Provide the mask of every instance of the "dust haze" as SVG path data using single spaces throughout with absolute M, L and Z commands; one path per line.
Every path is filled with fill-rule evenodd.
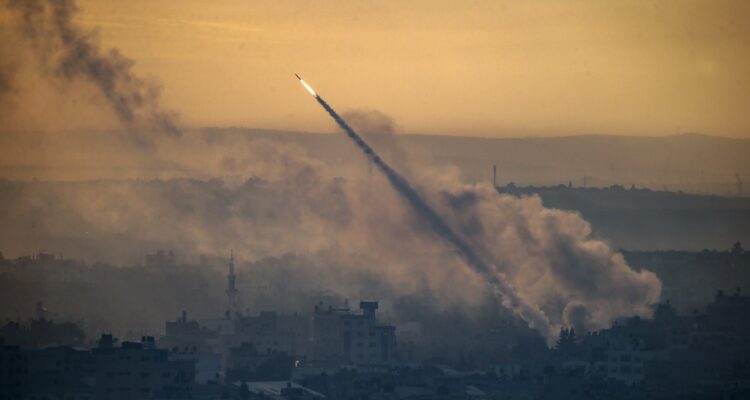
M 173 113 L 160 104 L 159 87 L 133 73 L 133 62 L 119 52 L 98 47 L 94 33 L 82 31 L 71 20 L 76 5 L 70 1 L 8 1 L 14 28 L 3 27 L 3 35 L 19 46 L 1 49 L 19 56 L 1 70 L 0 79 L 4 118 L 10 121 L 3 130 L 2 175 L 12 178 L 18 168 L 30 171 L 36 180 L 0 182 L 2 250 L 6 257 L 27 254 L 40 249 L 67 257 L 127 265 L 139 263 L 144 253 L 160 248 L 175 250 L 188 264 L 202 255 L 225 255 L 231 250 L 246 261 L 293 254 L 303 256 L 311 264 L 295 266 L 289 273 L 307 276 L 322 288 L 350 298 L 379 296 L 394 303 L 405 296 L 430 299 L 435 310 L 458 309 L 468 315 L 492 301 L 486 277 L 467 267 L 458 254 L 441 240 L 388 185 L 383 177 L 371 173 L 364 157 L 348 171 L 336 170 L 295 143 L 214 135 L 209 130 L 181 136 Z M 591 226 L 576 213 L 546 208 L 538 196 L 518 197 L 500 194 L 488 183 L 467 184 L 455 169 L 429 165 L 400 145 L 394 120 L 380 112 L 352 111 L 344 115 L 409 182 L 425 200 L 470 247 L 493 265 L 490 276 L 514 288 L 519 298 L 539 311 L 548 322 L 539 333 L 551 340 L 563 325 L 586 331 L 609 327 L 617 318 L 636 315 L 647 317 L 660 296 L 661 282 L 647 270 L 634 271 L 606 241 L 591 237 Z M 37 100 L 43 98 L 45 109 L 63 110 L 39 123 Z M 56 176 L 48 164 L 66 164 L 67 172 Z M 106 179 L 96 173 L 103 170 L 110 171 Z

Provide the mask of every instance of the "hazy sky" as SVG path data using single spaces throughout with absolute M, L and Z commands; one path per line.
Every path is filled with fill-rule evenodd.
M 157 79 L 164 85 L 163 103 L 179 112 L 186 126 L 240 126 L 333 132 L 333 123 L 292 76 L 296 71 L 337 109 L 376 109 L 393 117 L 404 132 L 500 136 L 518 136 L 593 133 L 652 135 L 694 132 L 750 138 L 750 3 L 743 1 L 508 1 L 354 1 L 140 0 L 120 1 L 78 0 L 81 11 L 74 20 L 87 29 L 97 28 L 104 47 L 116 47 L 135 61 L 138 74 Z

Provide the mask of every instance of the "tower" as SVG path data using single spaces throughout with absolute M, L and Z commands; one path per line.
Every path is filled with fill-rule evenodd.
M 227 277 L 227 282 L 228 284 L 226 292 L 228 300 L 228 306 L 227 310 L 229 318 L 233 318 L 236 314 L 238 309 L 237 299 L 238 295 L 238 291 L 236 287 L 236 281 L 235 268 L 234 262 L 233 253 L 230 253 L 229 267 L 229 271 Z

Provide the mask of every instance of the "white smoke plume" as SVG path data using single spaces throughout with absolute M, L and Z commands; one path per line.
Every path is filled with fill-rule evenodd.
M 128 128 L 152 126 L 170 135 L 150 138 L 154 144 L 149 151 L 114 134 L 87 135 L 14 133 L 0 136 L 2 176 L 13 176 L 12 163 L 34 170 L 42 182 L 0 182 L 0 249 L 8 257 L 42 249 L 67 256 L 124 263 L 140 261 L 142 253 L 159 248 L 172 248 L 185 257 L 228 252 L 230 248 L 248 261 L 291 253 L 307 256 L 316 266 L 298 272 L 351 298 L 407 295 L 434 300 L 436 309 L 459 309 L 469 314 L 486 303 L 490 296 L 488 281 L 503 282 L 513 288 L 517 301 L 531 307 L 545 322 L 534 324 L 549 341 L 562 325 L 584 331 L 604 328 L 620 317 L 650 314 L 650 305 L 659 300 L 661 283 L 653 273 L 633 270 L 606 242 L 591 237 L 591 227 L 578 214 L 545 208 L 538 197 L 517 198 L 498 194 L 489 184 L 460 184 L 457 174 L 414 161 L 393 135 L 396 130 L 390 118 L 366 112 L 345 115 L 386 160 L 406 178 L 444 222 L 492 267 L 480 272 L 465 267 L 464 260 L 434 234 L 434 229 L 417 216 L 380 175 L 369 175 L 365 158 L 352 171 L 333 170 L 295 145 L 205 132 L 178 135 L 171 113 L 160 107 L 158 88 L 132 74 L 132 63 L 116 52 L 104 52 L 70 21 L 76 7 L 68 0 L 13 0 L 7 1 L 32 52 L 50 72 L 47 76 L 65 82 L 84 81 L 94 86 L 122 125 Z M 17 93 L 16 65 L 0 66 L 0 101 Z M 45 165 L 75 167 L 65 178 L 79 182 L 45 182 Z M 109 180 L 83 181 L 91 171 L 110 171 Z M 144 181 L 135 169 L 151 171 L 162 180 Z M 0 54 L 14 53 L 3 45 Z M 32 115 L 38 110 L 26 110 L 19 114 Z
M 544 208 L 539 197 L 518 199 L 508 195 L 500 195 L 489 185 L 462 186 L 455 180 L 430 182 L 429 178 L 422 176 L 416 180 L 422 183 L 421 194 L 433 193 L 432 204 L 438 207 L 438 213 L 454 231 L 459 232 L 472 250 L 488 261 L 481 267 L 492 267 L 498 283 L 508 285 L 501 289 L 505 305 L 519 312 L 529 322 L 550 340 L 561 326 L 573 327 L 581 331 L 600 329 L 608 326 L 618 317 L 626 315 L 650 315 L 650 305 L 659 299 L 661 284 L 653 273 L 646 271 L 637 272 L 628 267 L 621 255 L 613 251 L 604 241 L 591 239 L 591 228 L 578 214 Z M 357 123 L 364 123 L 367 130 L 367 119 L 359 116 L 352 119 Z M 382 118 L 375 118 L 377 128 L 382 125 Z M 517 304 L 510 304 L 514 296 L 518 297 Z M 444 188 L 439 194 L 435 194 L 434 188 Z M 385 133 L 393 130 L 380 128 Z
M 307 155 L 303 149 L 279 140 L 262 140 L 209 132 L 190 133 L 155 148 L 157 156 L 148 163 L 154 171 L 171 170 L 190 178 L 145 181 L 129 180 L 3 184 L 0 193 L 4 206 L 0 218 L 6 228 L 1 231 L 6 256 L 43 249 L 73 257 L 125 263 L 141 262 L 143 252 L 172 247 L 187 261 L 196 260 L 198 254 L 235 253 L 247 260 L 293 253 L 308 257 L 317 267 L 296 273 L 307 274 L 322 288 L 330 288 L 349 298 L 380 298 L 386 301 L 408 296 L 433 299 L 436 309 L 459 309 L 469 315 L 490 298 L 486 278 L 463 266 L 463 260 L 439 239 L 379 175 L 368 175 L 365 158 L 354 171 L 338 171 Z M 617 318 L 634 315 L 649 316 L 651 304 L 659 300 L 661 284 L 653 272 L 632 270 L 605 242 L 592 238 L 589 224 L 576 213 L 545 208 L 538 197 L 517 198 L 496 193 L 490 185 L 468 185 L 460 183 L 455 173 L 409 162 L 406 149 L 381 149 L 384 157 L 400 152 L 410 179 L 440 215 L 495 267 L 492 272 L 514 287 L 519 297 L 542 312 L 550 325 L 543 333 L 549 340 L 563 324 L 582 332 L 607 327 Z M 144 158 L 94 160 L 85 168 L 121 163 L 118 168 L 127 171 L 128 162 L 144 166 Z M 138 147 L 114 141 L 119 154 L 137 153 Z M 367 128 L 367 114 L 358 121 L 363 132 L 378 133 Z M 91 151 L 112 154 L 106 142 Z M 381 143 L 398 143 L 397 137 L 381 138 Z

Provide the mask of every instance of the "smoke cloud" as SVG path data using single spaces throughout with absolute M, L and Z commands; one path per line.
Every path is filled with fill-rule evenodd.
M 84 31 L 74 23 L 73 18 L 77 10 L 74 0 L 7 0 L 7 8 L 20 38 L 12 37 L 17 47 L 14 58 L 24 60 L 23 51 L 29 50 L 35 63 L 41 70 L 42 74 L 66 85 L 57 89 L 70 89 L 75 82 L 84 82 L 93 86 L 122 125 L 128 128 L 144 128 L 156 130 L 171 136 L 179 136 L 180 132 L 176 120 L 176 113 L 161 106 L 160 101 L 161 87 L 136 75 L 132 70 L 135 62 L 121 54 L 117 49 L 104 50 L 100 48 L 95 33 Z M 7 67 L 0 74 L 0 89 L 12 87 L 12 71 Z
M 285 305 L 301 284 L 335 292 L 343 298 L 378 298 L 388 304 L 418 297 L 437 314 L 449 310 L 471 316 L 495 298 L 488 289 L 488 282 L 503 280 L 514 288 L 518 297 L 535 308 L 549 321 L 548 339 L 562 326 L 572 326 L 581 332 L 607 327 L 617 318 L 634 315 L 649 316 L 651 304 L 659 300 L 661 284 L 652 272 L 632 270 L 605 242 L 592 238 L 590 225 L 576 213 L 545 208 L 540 198 L 500 195 L 489 185 L 462 185 L 456 175 L 427 165 L 411 165 L 409 181 L 419 183 L 419 191 L 449 227 L 486 260 L 487 272 L 479 273 L 461 266 L 464 258 L 436 238 L 432 224 L 426 222 L 378 175 L 368 175 L 364 163 L 346 171 L 334 170 L 296 145 L 284 141 L 253 138 L 239 132 L 207 130 L 187 133 L 169 145 L 157 146 L 157 158 L 110 159 L 92 160 L 84 169 L 100 169 L 122 163 L 119 169 L 112 169 L 112 177 L 127 178 L 128 162 L 143 167 L 146 160 L 154 171 L 171 171 L 185 177 L 153 180 L 118 179 L 77 182 L 6 182 L 0 185 L 0 221 L 6 228 L 0 232 L 6 258 L 39 250 L 90 260 L 126 264 L 142 263 L 142 254 L 160 249 L 175 249 L 181 262 L 196 263 L 200 254 L 228 254 L 230 249 L 247 261 L 298 253 L 309 261 L 285 267 L 290 292 L 273 298 Z M 120 153 L 137 153 L 137 148 L 104 142 L 90 151 L 105 154 L 113 152 L 107 146 L 116 146 Z M 265 284 L 267 276 L 239 279 L 245 285 Z M 164 318 L 173 318 L 174 310 L 164 310 Z M 369 118 L 361 117 L 357 122 L 365 126 Z
M 433 231 L 454 247 L 465 262 L 469 266 L 477 273 L 481 274 L 500 296 L 504 305 L 517 313 L 545 336 L 549 336 L 549 322 L 543 312 L 527 302 L 517 294 L 513 287 L 506 282 L 502 273 L 497 271 L 495 267 L 488 264 L 476 253 L 472 247 L 443 220 L 412 186 L 411 184 L 387 164 L 381 158 L 338 114 L 323 98 L 316 94 L 315 98 L 359 148 L 376 166 L 387 178 L 391 185 L 431 227 Z
M 563 325 L 586 331 L 606 327 L 617 318 L 634 315 L 649 316 L 651 304 L 659 300 L 661 284 L 653 273 L 633 270 L 606 242 L 592 238 L 590 226 L 578 214 L 545 208 L 538 197 L 519 198 L 498 194 L 490 185 L 463 185 L 454 172 L 414 163 L 407 149 L 399 147 L 392 119 L 377 113 L 347 113 L 353 123 L 390 163 L 386 164 L 362 139 L 353 138 L 385 177 L 368 175 L 362 163 L 346 170 L 333 169 L 298 146 L 279 140 L 271 141 L 208 130 L 178 133 L 173 113 L 161 107 L 159 87 L 135 75 L 132 62 L 115 50 L 103 52 L 93 35 L 74 25 L 75 3 L 67 0 L 7 1 L 17 32 L 0 26 L 3 35 L 20 35 L 27 48 L 14 48 L 0 42 L 1 53 L 19 56 L 0 59 L 0 93 L 5 119 L 7 99 L 28 95 L 29 65 L 38 66 L 67 108 L 70 93 L 92 88 L 128 131 L 125 135 L 82 132 L 55 135 L 42 132 L 4 133 L 0 138 L 2 176 L 22 177 L 26 182 L 0 181 L 0 249 L 7 258 L 42 250 L 75 258 L 129 265 L 142 262 L 142 254 L 162 248 L 175 250 L 183 262 L 196 263 L 200 254 L 226 254 L 232 249 L 247 261 L 280 256 L 284 279 L 253 276 L 252 281 L 314 286 L 350 298 L 377 298 L 392 304 L 406 304 L 405 299 L 424 299 L 419 303 L 436 311 L 450 310 L 473 316 L 478 309 L 496 309 L 495 287 L 506 304 L 549 338 Z M 35 102 L 18 100 L 16 118 L 29 125 L 41 109 Z M 129 139 L 143 127 L 165 132 L 148 139 L 154 144 L 148 152 Z M 179 301 L 161 309 L 162 300 L 149 305 L 153 322 L 173 317 Z M 267 304 L 284 304 L 294 292 L 268 298 Z M 285 264 L 290 253 L 305 256 L 304 261 Z M 81 292 L 76 301 L 87 306 L 95 303 Z M 139 288 L 130 293 L 125 286 L 120 293 L 139 298 Z M 174 291 L 194 294 L 187 284 Z M 245 264 L 240 271 L 252 272 L 253 265 Z M 61 295 L 58 307 L 65 308 L 66 297 Z M 458 268 L 464 262 L 474 268 Z M 398 166 L 399 175 L 389 165 Z

